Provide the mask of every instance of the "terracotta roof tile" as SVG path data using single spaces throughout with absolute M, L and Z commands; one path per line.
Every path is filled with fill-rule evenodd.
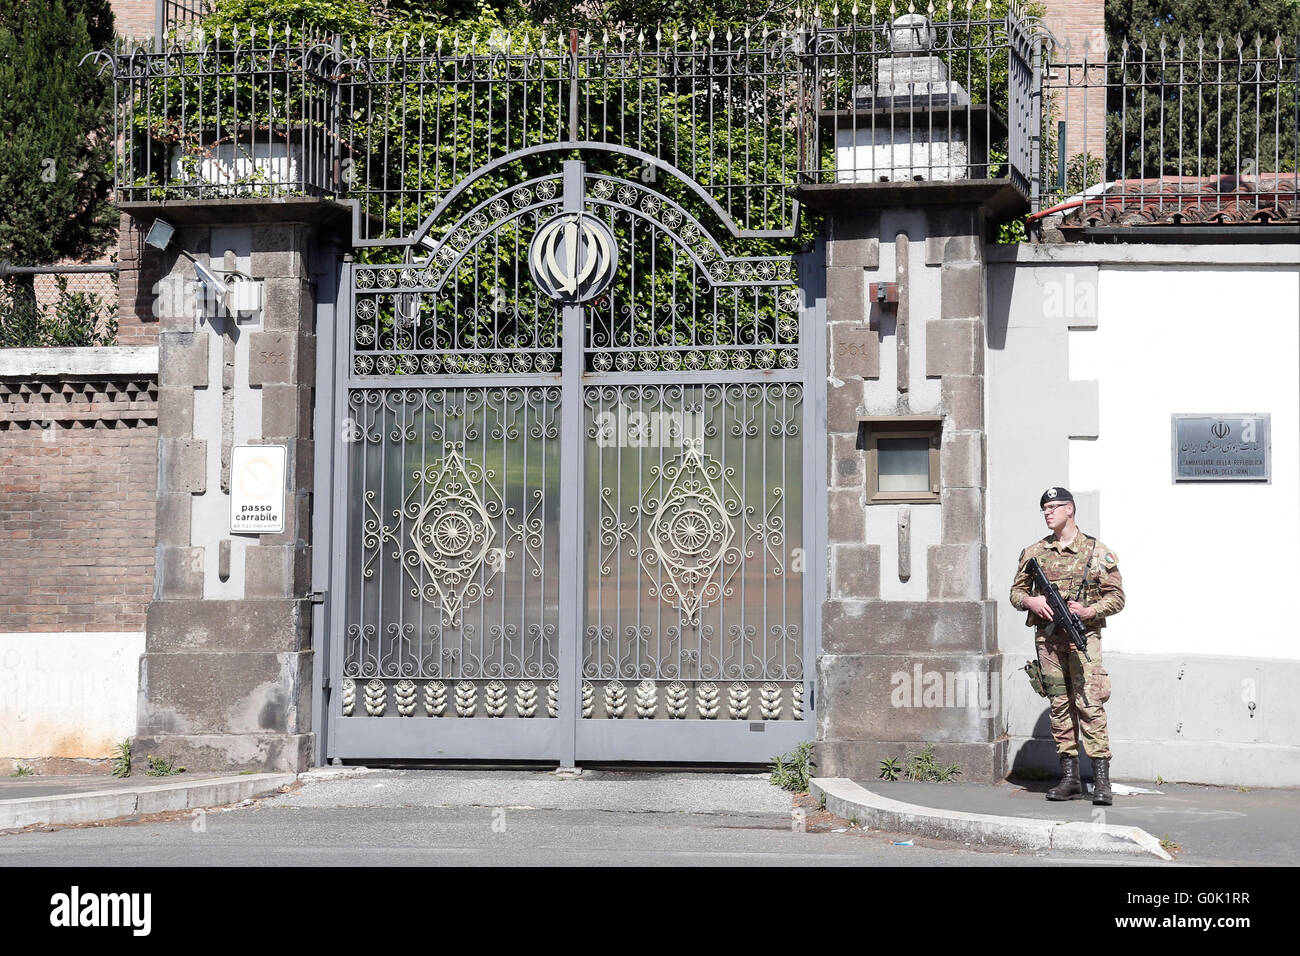
M 1105 193 L 1089 198 L 1065 214 L 1061 227 L 1167 224 L 1268 224 L 1300 221 L 1300 175 L 1293 173 L 1266 173 L 1253 177 L 1225 176 L 1172 176 L 1155 179 L 1132 179 L 1112 182 Z

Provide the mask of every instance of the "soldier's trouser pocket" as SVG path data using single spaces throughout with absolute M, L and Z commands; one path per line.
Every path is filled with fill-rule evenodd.
M 1093 705 L 1104 705 L 1111 697 L 1111 681 L 1107 672 L 1103 665 L 1089 670 L 1086 681 L 1086 694 L 1088 702 Z

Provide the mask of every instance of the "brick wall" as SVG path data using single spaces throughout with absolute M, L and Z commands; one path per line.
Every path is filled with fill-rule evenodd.
M 155 0 L 112 0 L 111 4 L 115 21 L 115 30 L 118 35 L 135 39 L 153 37 L 155 30 Z
M 1046 13 L 1042 21 L 1060 43 L 1053 59 L 1057 62 L 1083 64 L 1085 57 L 1089 63 L 1103 63 L 1107 57 L 1104 12 L 1105 0 L 1045 0 Z M 1099 158 L 1104 157 L 1106 107 L 1103 69 L 1088 69 L 1087 74 L 1088 89 L 1059 90 L 1056 94 L 1056 118 L 1067 122 L 1067 158 L 1085 151 Z M 1084 71 L 1076 70 L 1069 74 L 1071 80 L 1077 82 L 1084 79 Z M 1067 71 L 1061 70 L 1058 82 L 1065 84 Z
M 152 597 L 157 467 L 157 395 L 155 374 L 84 377 L 49 375 L 0 377 L 0 632 L 57 631 L 84 632 L 143 631 L 147 606 Z
M 158 328 L 156 302 L 156 281 L 162 270 L 163 253 L 143 243 L 148 227 L 123 213 L 120 219 L 118 242 L 118 344 L 152 346 L 158 343 Z

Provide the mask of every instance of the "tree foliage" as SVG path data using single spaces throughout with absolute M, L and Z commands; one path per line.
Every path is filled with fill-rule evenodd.
M 1195 0 L 1111 0 L 1106 5 L 1106 25 L 1111 61 L 1125 60 L 1125 67 L 1113 66 L 1107 102 L 1107 175 L 1110 179 L 1217 175 L 1253 177 L 1257 173 L 1296 171 L 1300 140 L 1296 119 L 1297 91 L 1294 68 L 1300 36 L 1300 0 L 1234 0 L 1208 5 Z
M 111 83 L 98 75 L 93 64 L 80 65 L 81 58 L 112 35 L 112 15 L 106 0 L 0 0 L 0 141 L 0 206 L 6 211 L 0 219 L 0 257 L 18 264 L 37 264 L 99 255 L 111 239 L 117 219 L 109 200 L 112 184 Z
M 1115 51 L 1125 39 L 1133 40 L 1145 36 L 1193 37 L 1203 34 L 1209 37 L 1222 36 L 1226 39 L 1239 35 L 1252 39 L 1256 34 L 1270 40 L 1277 34 L 1294 38 L 1300 31 L 1300 0 L 1225 0 L 1209 4 L 1201 0 L 1109 0 L 1105 5 L 1105 23 L 1109 46 Z

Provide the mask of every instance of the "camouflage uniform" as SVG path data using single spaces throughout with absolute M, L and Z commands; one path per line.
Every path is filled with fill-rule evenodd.
M 1010 592 L 1010 601 L 1019 610 L 1026 610 L 1025 600 L 1031 593 L 1032 582 L 1025 563 L 1036 557 L 1048 580 L 1057 586 L 1066 602 L 1074 598 L 1084 577 L 1084 566 L 1087 561 L 1087 585 L 1080 603 L 1097 611 L 1097 617 L 1084 622 L 1088 662 L 1061 630 L 1047 636 L 1049 622 L 1028 611 L 1026 624 L 1036 628 L 1035 643 L 1044 681 L 1049 689 L 1051 730 L 1060 756 L 1078 756 L 1076 733 L 1089 757 L 1111 758 L 1104 705 L 1111 695 L 1111 681 L 1102 663 L 1100 629 L 1105 627 L 1105 619 L 1123 609 L 1125 598 L 1116 555 L 1103 544 L 1079 532 L 1069 546 L 1061 545 L 1052 534 L 1029 546 L 1020 555 L 1018 570 Z M 1053 689 L 1063 689 L 1065 693 L 1053 693 Z

